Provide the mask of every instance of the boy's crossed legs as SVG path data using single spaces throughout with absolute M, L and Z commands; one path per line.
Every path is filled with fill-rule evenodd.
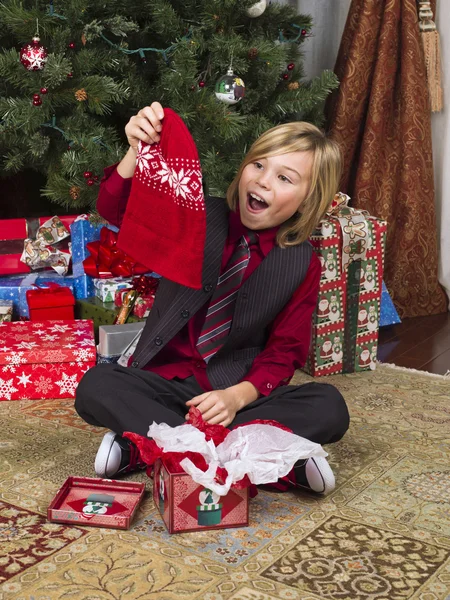
M 104 438 L 97 454 L 95 468 L 97 475 L 109 478 L 141 466 L 137 449 L 131 442 L 121 436 L 124 431 L 130 431 L 146 436 L 151 422 L 166 423 L 172 427 L 184 423 L 187 412 L 186 401 L 204 392 L 194 378 L 166 380 L 153 372 L 123 367 L 115 364 L 101 364 L 87 371 L 77 388 L 75 406 L 78 413 L 85 421 L 95 426 L 102 426 L 111 430 Z M 296 434 L 321 444 L 336 442 L 346 433 L 349 423 L 349 415 L 344 399 L 337 389 L 328 384 L 310 383 L 299 386 L 280 386 L 267 397 L 262 396 L 237 413 L 230 427 L 256 419 L 273 419 L 292 429 Z M 322 493 L 329 493 L 334 487 L 334 476 L 325 458 L 313 458 L 297 463 L 289 476 L 274 486 L 278 489 L 286 489 L 289 483 Z

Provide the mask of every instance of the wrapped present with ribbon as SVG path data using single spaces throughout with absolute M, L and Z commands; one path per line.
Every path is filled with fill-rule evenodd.
M 314 318 L 312 343 L 305 371 L 316 376 L 371 369 L 375 368 L 377 347 L 386 231 L 386 222 L 370 215 L 367 211 L 358 210 L 348 206 L 349 195 L 337 193 L 330 209 L 311 236 L 310 241 L 321 263 L 322 271 L 318 301 Z
M 94 278 L 99 278 L 106 279 L 114 277 L 130 277 L 146 273 L 149 269 L 143 265 L 137 262 L 117 247 L 117 233 L 105 227 L 100 230 L 100 240 L 88 243 L 87 248 L 90 254 L 83 262 L 84 272 Z
M 97 214 L 82 214 L 77 217 L 70 227 L 72 244 L 72 269 L 74 277 L 74 293 L 76 299 L 89 298 L 95 296 L 95 290 L 93 277 L 86 273 L 84 267 L 83 262 L 90 254 L 88 248 L 88 244 L 100 240 L 101 230 L 105 227 L 113 231 L 118 232 L 117 228 L 111 225 Z
M 73 292 L 74 288 L 74 280 L 73 276 L 62 276 L 49 271 L 45 271 L 38 273 L 31 273 L 24 277 L 9 276 L 0 278 L 0 300 L 12 300 L 13 304 L 13 320 L 24 320 L 29 318 L 29 310 L 26 293 L 30 290 L 35 289 L 36 285 L 47 287 L 53 283 L 68 288 Z
M 131 311 L 139 318 L 143 318 L 147 317 L 149 312 L 152 308 L 160 277 L 155 274 L 149 274 L 134 278 L 132 284 L 131 288 L 118 290 L 115 295 L 114 302 L 121 309 L 118 314 L 118 323 L 126 321 Z
M 95 295 L 103 302 L 113 302 L 115 299 L 115 295 L 117 291 L 122 290 L 129 290 L 133 279 L 129 278 L 116 277 L 114 278 L 104 279 L 96 278 L 93 280 L 95 291 Z
M 70 250 L 67 242 L 70 226 L 76 218 L 76 214 L 64 216 L 12 219 L 0 219 L 0 275 L 9 275 L 26 274 L 35 269 L 54 269 L 59 273 L 63 273 L 70 257 Z M 58 248 L 54 248 L 54 244 L 58 244 Z
M 26 291 L 26 297 L 29 310 L 29 317 L 31 321 L 58 320 L 74 320 L 74 309 L 75 299 L 72 291 L 69 287 L 60 285 L 57 283 L 50 281 L 43 287 L 33 283 L 33 288 Z
M 147 474 L 153 473 L 153 497 L 169 533 L 248 526 L 248 497 L 256 494 L 256 485 L 271 483 L 288 474 L 298 460 L 328 455 L 320 445 L 294 434 L 291 430 L 275 421 L 258 420 L 238 426 L 231 430 L 220 425 L 210 425 L 203 420 L 200 411 L 195 407 L 191 407 L 187 423 L 176 427 L 154 423 L 149 427 L 148 438 L 125 431 L 124 436 L 134 442 L 139 449 L 142 460 L 148 465 Z

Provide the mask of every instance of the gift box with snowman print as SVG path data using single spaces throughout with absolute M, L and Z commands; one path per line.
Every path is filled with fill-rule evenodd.
M 338 193 L 331 209 L 313 233 L 310 240 L 322 266 L 322 272 L 317 307 L 314 317 L 311 350 L 304 370 L 314 376 L 375 369 L 376 360 L 386 229 L 386 222 L 370 215 L 365 211 L 360 211 L 347 206 L 349 196 Z

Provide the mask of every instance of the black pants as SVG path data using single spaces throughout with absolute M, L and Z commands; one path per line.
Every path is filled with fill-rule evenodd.
M 105 427 L 119 434 L 129 431 L 146 436 L 150 425 L 153 421 L 174 426 L 184 423 L 187 411 L 186 402 L 204 391 L 194 378 L 167 380 L 149 371 L 129 368 L 111 364 L 101 364 L 87 371 L 79 384 L 76 393 L 75 407 L 80 417 L 92 425 Z M 237 413 L 229 427 L 256 419 L 273 419 L 291 428 L 296 434 L 321 444 L 336 442 L 345 434 L 349 425 L 349 416 L 346 404 L 342 396 L 333 385 L 322 383 L 309 383 L 299 386 L 290 385 L 277 388 L 267 397 L 262 396 Z

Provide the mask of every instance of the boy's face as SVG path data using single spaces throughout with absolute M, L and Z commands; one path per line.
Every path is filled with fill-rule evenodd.
M 240 215 L 243 225 L 252 230 L 262 230 L 280 225 L 295 214 L 308 194 L 309 190 L 313 159 L 312 153 L 298 151 L 260 159 L 247 165 L 243 170 L 239 184 L 239 203 Z

